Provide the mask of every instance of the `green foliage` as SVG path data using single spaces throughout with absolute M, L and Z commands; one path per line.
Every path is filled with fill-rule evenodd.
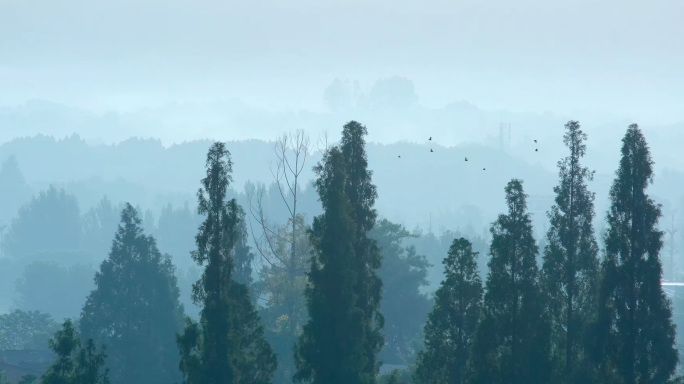
M 143 233 L 142 223 L 137 212 L 130 204 L 126 204 L 121 213 L 121 221 L 112 243 L 109 259 L 104 260 L 95 276 L 96 287 L 89 295 L 83 308 L 80 325 L 82 334 L 102 344 L 108 345 L 108 365 L 113 383 L 145 382 L 151 384 L 172 382 L 180 378 L 177 367 L 179 356 L 175 343 L 175 334 L 182 328 L 183 310 L 179 303 L 179 292 L 175 275 L 175 269 L 168 255 L 164 256 L 158 250 L 154 238 Z
M 383 296 L 380 311 L 386 320 L 383 331 L 386 343 L 379 357 L 386 363 L 402 364 L 411 364 L 415 359 L 416 352 L 412 343 L 420 334 L 431 305 L 430 299 L 419 290 L 428 285 L 427 276 L 427 270 L 431 266 L 423 255 L 417 255 L 414 246 L 404 247 L 403 240 L 412 236 L 402 225 L 393 223 L 388 220 L 384 219 L 379 221 L 371 231 L 369 236 L 376 241 L 382 255 L 383 263 L 378 273 L 383 283 Z
M 16 214 L 19 208 L 29 200 L 32 194 L 32 189 L 24 177 L 20 169 L 15 156 L 11 155 L 2 163 L 0 170 L 0 189 L 2 192 L 2 204 L 0 204 L 0 232 L 2 232 L 2 226 L 8 224 Z M 3 255 L 2 246 L 0 243 L 0 255 Z
M 82 217 L 83 234 L 81 244 L 82 248 L 91 254 L 96 255 L 98 262 L 108 254 L 112 243 L 113 237 L 116 232 L 120 217 L 119 213 L 123 210 L 124 206 L 114 206 L 109 198 L 105 195 L 96 206 L 87 211 Z
M 306 223 L 303 215 L 299 214 L 296 218 L 293 237 L 291 220 L 278 230 L 277 236 L 274 236 L 274 249 L 266 255 L 267 261 L 262 268 L 260 274 L 261 278 L 257 285 L 261 296 L 267 303 L 261 311 L 262 318 L 266 327 L 266 334 L 278 357 L 278 369 L 275 374 L 274 383 L 290 383 L 295 371 L 294 358 L 292 352 L 292 348 L 307 319 L 306 302 L 304 295 L 307 279 L 305 273 L 310 260 L 311 248 L 308 235 L 309 228 Z M 291 253 L 292 238 L 295 242 L 295 254 Z
M 50 341 L 50 347 L 56 355 L 56 360 L 41 378 L 41 384 L 109 384 L 108 370 L 101 371 L 105 365 L 106 354 L 103 352 L 97 353 L 94 343 L 92 339 L 87 340 L 84 347 L 70 319 L 66 319 L 61 328 Z
M 207 264 L 199 281 L 193 287 L 193 299 L 202 306 L 199 323 L 186 318 L 186 327 L 183 333 L 176 337 L 181 356 L 180 368 L 186 384 L 264 384 L 270 382 L 276 367 L 276 358 L 264 337 L 264 332 L 249 296 L 247 287 L 233 280 L 235 248 L 240 239 L 239 225 L 242 212 L 234 198 L 226 202 L 226 192 L 231 179 L 232 165 L 229 153 L 223 143 L 215 143 L 207 154 L 206 175 L 198 192 L 198 213 L 206 216 L 196 237 L 197 250 L 192 253 L 193 259 L 201 266 Z
M 4 237 L 3 246 L 5 255 L 30 262 L 34 255 L 46 251 L 78 250 L 80 246 L 81 224 L 78 202 L 74 196 L 66 193 L 63 189 L 58 190 L 55 186 L 50 186 L 48 190 L 43 191 L 20 209 L 17 217 L 13 220 Z
M 550 332 L 538 283 L 538 268 L 536 264 L 538 249 L 534 239 L 530 217 L 527 211 L 526 197 L 520 180 L 514 179 L 505 187 L 508 214 L 501 214 L 491 227 L 492 242 L 490 248 L 489 274 L 487 279 L 484 303 L 483 317 L 477 330 L 471 357 L 470 383 L 521 383 L 546 383 L 550 382 L 549 344 Z
M 49 314 L 36 311 L 29 311 L 15 310 L 6 314 L 0 315 L 0 350 L 18 350 L 31 349 L 42 350 L 48 348 L 48 339 L 58 330 L 59 325 Z
M 336 146 L 325 154 L 321 163 L 315 168 L 318 175 L 316 185 L 324 210 L 323 214 L 314 218 L 310 236 L 313 249 L 307 287 L 305 292 L 309 317 L 295 346 L 295 361 L 297 370 L 294 381 L 315 384 L 365 384 L 374 382 L 374 377 L 367 372 L 369 360 L 366 350 L 366 319 L 363 307 L 359 305 L 357 289 L 359 276 L 354 242 L 356 230 L 352 215 L 352 205 L 345 191 L 347 177 L 343 154 Z
M 29 374 L 27 375 L 22 376 L 17 384 L 32 384 L 37 383 L 39 378 L 38 377 L 34 375 Z
M 662 239 L 663 233 L 657 229 L 657 222 L 661 215 L 660 207 L 646 194 L 646 189 L 653 180 L 653 163 L 647 143 L 639 127 L 634 123 L 628 129 L 622 141 L 621 160 L 610 193 L 611 206 L 607 215 L 608 227 L 605 238 L 606 256 L 602 265 L 603 276 L 599 298 L 599 320 L 595 330 L 594 339 L 598 342 L 595 350 L 602 383 L 666 383 L 673 378 L 678 360 L 678 353 L 675 347 L 675 328 L 672 322 L 671 302 L 665 295 L 660 284 L 662 272 L 662 267 L 659 255 L 663 245 Z
M 408 369 L 399 370 L 401 369 L 394 369 L 389 372 L 379 376 L 377 380 L 378 384 L 411 384 L 411 371 Z
M 566 124 L 566 133 L 563 141 L 570 151 L 568 156 L 559 161 L 559 184 L 553 189 L 556 194 L 555 203 L 549 212 L 550 226 L 547 235 L 547 244 L 544 251 L 541 279 L 542 290 L 547 297 L 546 306 L 551 320 L 553 345 L 552 354 L 555 367 L 554 382 L 585 383 L 590 380 L 590 364 L 587 359 L 586 344 L 588 326 L 593 320 L 595 312 L 598 275 L 598 245 L 595 238 L 592 222 L 594 218 L 594 194 L 587 189 L 587 181 L 593 180 L 593 172 L 579 163 L 586 151 L 586 135 L 575 120 Z
M 372 182 L 372 172 L 368 168 L 367 155 L 365 149 L 365 137 L 367 133 L 366 127 L 355 121 L 351 121 L 343 127 L 340 150 L 344 160 L 345 170 L 345 179 L 344 190 L 351 206 L 350 214 L 355 227 L 355 231 L 353 239 L 355 259 L 353 263 L 357 276 L 355 283 L 356 298 L 364 314 L 364 348 L 367 360 L 364 368 L 364 374 L 370 377 L 371 383 L 375 380 L 380 364 L 377 360 L 377 356 L 384 346 L 382 331 L 384 324 L 384 318 L 380 311 L 382 292 L 382 281 L 376 272 L 381 266 L 381 255 L 376 242 L 367 236 L 376 223 L 377 213 L 373 207 L 378 194 L 375 186 Z
M 17 296 L 14 301 L 17 308 L 24 310 L 39 310 L 47 313 L 59 321 L 79 314 L 88 292 L 94 287 L 93 276 L 95 271 L 92 267 L 83 265 L 64 266 L 56 261 L 37 261 L 26 266 L 21 277 L 17 280 L 16 285 Z
M 425 348 L 419 355 L 416 370 L 416 381 L 422 384 L 443 384 L 447 383 L 460 384 L 465 383 L 466 375 L 466 366 L 481 312 L 483 291 L 482 282 L 477 270 L 477 253 L 472 251 L 472 244 L 464 238 L 454 239 L 447 257 L 444 260 L 446 278 L 436 293 L 435 305 L 425 326 Z

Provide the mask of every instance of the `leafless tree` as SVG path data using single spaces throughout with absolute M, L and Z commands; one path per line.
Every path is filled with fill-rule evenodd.
M 302 129 L 291 133 L 284 134 L 276 142 L 274 148 L 276 158 L 275 165 L 271 163 L 271 172 L 278 189 L 280 197 L 287 209 L 289 216 L 288 224 L 292 231 L 287 239 L 283 239 L 284 231 L 276 225 L 270 223 L 264 210 L 264 197 L 266 189 L 264 185 L 248 186 L 247 191 L 249 206 L 251 215 L 250 228 L 257 250 L 261 256 L 261 260 L 269 265 L 285 270 L 292 279 L 304 272 L 301 265 L 297 265 L 297 224 L 300 213 L 298 209 L 299 195 L 302 182 L 301 178 L 310 150 L 310 141 L 308 136 Z M 277 245 L 278 241 L 284 240 L 289 243 L 289 254 L 285 254 Z M 253 221 L 257 225 L 252 225 Z

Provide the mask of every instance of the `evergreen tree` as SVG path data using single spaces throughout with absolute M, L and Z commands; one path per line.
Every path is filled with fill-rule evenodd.
M 56 355 L 56 360 L 41 378 L 41 384 L 109 384 L 108 370 L 100 371 L 104 368 L 106 356 L 104 352 L 96 353 L 95 345 L 92 339 L 88 339 L 83 347 L 81 341 L 70 319 L 66 319 L 61 328 L 50 341 L 50 347 Z
M 501 214 L 491 227 L 492 242 L 490 248 L 489 274 L 487 280 L 483 308 L 483 317 L 477 331 L 473 348 L 471 370 L 471 383 L 543 384 L 550 382 L 549 344 L 550 330 L 544 311 L 542 297 L 537 280 L 538 270 L 536 259 L 538 248 L 534 239 L 530 217 L 527 211 L 526 196 L 523 190 L 522 181 L 514 179 L 505 187 L 508 215 Z
M 353 264 L 357 271 L 357 276 L 355 289 L 359 305 L 364 313 L 364 324 L 366 364 L 364 371 L 374 383 L 380 364 L 376 359 L 384 344 L 382 329 L 384 325 L 384 319 L 380 311 L 382 292 L 382 281 L 376 272 L 381 266 L 381 254 L 375 241 L 367 236 L 375 224 L 377 216 L 376 211 L 373 207 L 378 194 L 376 188 L 372 181 L 372 171 L 368 170 L 367 156 L 365 150 L 365 137 L 367 133 L 366 127 L 355 121 L 351 121 L 343 127 L 340 149 L 344 159 L 346 170 L 346 180 L 344 188 L 350 202 L 352 219 L 355 225 L 354 248 L 355 260 Z
M 551 225 L 547 233 L 547 244 L 544 250 L 541 278 L 542 290 L 547 296 L 546 303 L 552 326 L 552 354 L 555 367 L 554 382 L 583 383 L 589 380 L 585 346 L 582 341 L 595 310 L 598 269 L 598 248 L 592 223 L 594 216 L 594 194 L 587 189 L 587 181 L 593 180 L 593 172 L 580 164 L 580 159 L 585 156 L 587 135 L 582 131 L 578 122 L 570 121 L 565 126 L 564 144 L 569 148 L 570 154 L 558 163 L 560 182 L 553 190 L 556 194 L 555 203 L 548 214 Z
M 653 163 L 647 143 L 639 127 L 634 123 L 628 129 L 622 141 L 621 160 L 610 193 L 611 206 L 607 216 L 608 227 L 605 239 L 606 255 L 602 267 L 603 278 L 599 298 L 599 319 L 597 333 L 600 342 L 597 354 L 602 383 L 649 384 L 667 383 L 673 376 L 678 360 L 678 353 L 675 347 L 675 328 L 672 322 L 671 304 L 661 287 L 662 264 L 659 255 L 663 244 L 662 239 L 663 233 L 656 228 L 661 212 L 660 207 L 646 194 L 646 189 L 653 180 Z
M 83 308 L 80 324 L 82 334 L 100 343 L 108 345 L 108 366 L 113 384 L 140 382 L 152 384 L 173 382 L 180 379 L 177 367 L 179 356 L 175 343 L 175 334 L 182 328 L 183 310 L 179 302 L 179 291 L 175 275 L 175 268 L 168 255 L 162 256 L 158 249 L 154 238 L 143 233 L 142 224 L 137 212 L 130 204 L 126 204 L 121 213 L 121 221 L 113 241 L 108 259 L 103 261 L 95 277 L 96 288 L 89 295 Z
M 234 198 L 226 202 L 227 187 L 231 181 L 232 164 L 230 154 L 223 143 L 215 143 L 208 151 L 206 163 L 206 176 L 202 181 L 203 187 L 198 190 L 198 213 L 206 216 L 196 237 L 197 250 L 191 256 L 200 265 L 207 264 L 199 281 L 193 287 L 195 302 L 202 306 L 199 324 L 187 317 L 185 332 L 176 338 L 181 354 L 180 369 L 187 384 L 265 384 L 270 382 L 276 367 L 276 358 L 264 337 L 264 332 L 257 313 L 253 306 L 246 286 L 235 281 L 233 275 L 235 267 L 234 254 L 236 245 L 239 240 L 240 208 Z
M 295 360 L 297 371 L 293 380 L 315 384 L 367 384 L 374 382 L 374 377 L 367 372 L 368 356 L 365 351 L 366 324 L 364 310 L 359 304 L 357 289 L 358 271 L 355 267 L 355 225 L 352 215 L 352 207 L 344 188 L 347 181 L 346 169 L 343 155 L 337 147 L 333 147 L 324 155 L 323 163 L 316 167 L 318 177 L 316 185 L 324 211 L 322 215 L 315 217 L 310 234 L 313 249 L 308 283 L 305 292 L 309 317 L 295 346 Z
M 483 291 L 482 282 L 477 270 L 477 253 L 472 251 L 472 244 L 464 238 L 454 240 L 444 261 L 446 279 L 442 283 L 436 294 L 435 305 L 425 326 L 425 348 L 419 355 L 416 370 L 416 380 L 422 384 L 465 384 L 467 362 L 481 311 Z
M 383 329 L 385 344 L 380 356 L 385 363 L 396 364 L 410 364 L 414 362 L 417 352 L 412 344 L 422 338 L 421 331 L 425 324 L 425 320 L 432 306 L 430 298 L 420 290 L 428 285 L 427 277 L 428 269 L 431 265 L 423 255 L 418 255 L 414 246 L 403 247 L 404 240 L 413 236 L 401 225 L 382 218 L 375 226 L 368 235 L 376 241 L 381 252 L 383 261 L 382 266 L 378 272 L 383 282 L 383 295 L 380 311 L 387 320 Z

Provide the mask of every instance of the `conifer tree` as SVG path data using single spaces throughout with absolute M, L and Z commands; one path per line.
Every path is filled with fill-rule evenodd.
M 611 206 L 607 215 L 608 228 L 605 238 L 605 248 L 606 256 L 602 265 L 603 276 L 599 296 L 599 321 L 596 335 L 600 343 L 597 352 L 602 383 L 649 384 L 667 383 L 673 376 L 678 361 L 678 353 L 675 347 L 675 328 L 672 321 L 671 305 L 661 286 L 662 267 L 660 257 L 663 233 L 657 229 L 657 222 L 661 215 L 660 207 L 646 194 L 646 189 L 653 180 L 653 163 L 647 143 L 639 127 L 634 123 L 628 129 L 622 141 L 621 159 L 610 193 Z
M 365 351 L 365 324 L 364 309 L 360 307 L 357 293 L 358 275 L 355 263 L 355 225 L 352 215 L 352 205 L 345 191 L 347 174 L 343 155 L 337 147 L 333 147 L 326 154 L 316 170 L 318 178 L 315 184 L 324 210 L 323 214 L 314 218 L 310 236 L 313 249 L 308 283 L 305 292 L 309 317 L 295 346 L 295 362 L 297 370 L 293 380 L 315 384 L 371 384 L 375 378 L 367 373 L 368 357 Z
M 489 274 L 487 280 L 483 308 L 483 317 L 476 333 L 470 369 L 470 382 L 481 384 L 495 383 L 526 384 L 542 384 L 550 382 L 549 344 L 550 331 L 548 322 L 544 313 L 542 298 L 538 283 L 538 268 L 536 262 L 538 247 L 535 242 L 530 217 L 527 211 L 526 196 L 523 190 L 522 181 L 514 179 L 505 187 L 508 214 L 501 214 L 493 224 L 490 230 L 492 237 L 490 249 Z
M 570 151 L 569 155 L 558 162 L 560 184 L 553 188 L 556 195 L 555 202 L 548 214 L 551 224 L 547 234 L 547 244 L 544 250 L 541 278 L 542 290 L 547 297 L 546 304 L 550 317 L 552 330 L 552 353 L 554 365 L 554 382 L 563 383 L 585 383 L 589 379 L 585 345 L 582 341 L 595 310 L 598 269 L 598 246 L 595 238 L 593 225 L 594 211 L 594 194 L 587 189 L 587 181 L 593 180 L 593 172 L 579 164 L 586 151 L 586 135 L 581 129 L 578 121 L 570 121 L 565 126 L 564 143 Z
M 384 319 L 380 311 L 382 292 L 382 282 L 376 271 L 381 267 L 381 254 L 375 241 L 368 236 L 376 221 L 377 213 L 373 207 L 377 196 L 376 186 L 372 182 L 372 171 L 368 170 L 368 163 L 365 148 L 365 137 L 367 133 L 367 128 L 356 121 L 351 121 L 343 127 L 342 138 L 340 148 L 344 159 L 346 170 L 346 177 L 345 190 L 351 205 L 352 219 L 355 225 L 354 252 L 356 260 L 354 263 L 358 276 L 356 283 L 357 298 L 364 313 L 365 340 L 364 341 L 367 364 L 364 368 L 365 373 L 374 379 L 378 372 L 380 364 L 376 359 L 383 346 L 384 342 L 382 331 L 384 324 Z
M 154 238 L 143 233 L 142 222 L 135 208 L 127 203 L 121 213 L 121 221 L 112 243 L 109 258 L 103 261 L 95 277 L 96 287 L 87 298 L 81 316 L 80 326 L 82 334 L 100 344 L 108 345 L 108 366 L 113 384 L 121 384 L 139 381 L 151 384 L 177 381 L 180 377 L 177 370 L 179 355 L 175 343 L 175 334 L 182 328 L 183 310 L 179 302 L 179 292 L 175 275 L 175 268 L 168 255 L 163 256 L 159 251 Z
M 236 245 L 239 241 L 240 208 L 234 198 L 226 202 L 226 193 L 231 180 L 232 165 L 229 152 L 223 143 L 215 143 L 208 151 L 206 163 L 206 175 L 198 192 L 198 213 L 206 216 L 196 237 L 197 250 L 192 253 L 193 259 L 200 265 L 206 264 L 202 277 L 193 287 L 193 300 L 202 307 L 199 324 L 188 318 L 184 334 L 178 335 L 177 340 L 181 355 L 180 368 L 186 384 L 265 384 L 270 382 L 276 367 L 275 355 L 264 338 L 264 333 L 258 316 L 250 300 L 247 286 L 235 281 L 233 275 L 235 267 L 234 254 Z
M 425 349 L 419 353 L 415 375 L 418 383 L 425 384 L 465 384 L 467 362 L 481 311 L 483 290 L 482 282 L 477 270 L 477 252 L 473 252 L 471 243 L 464 238 L 454 239 L 444 262 L 446 279 L 442 283 L 436 294 L 434 309 L 429 315 L 424 331 L 425 335 Z

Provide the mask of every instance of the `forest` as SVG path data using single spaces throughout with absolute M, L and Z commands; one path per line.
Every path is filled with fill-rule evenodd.
M 366 126 L 354 120 L 343 125 L 339 143 L 322 142 L 314 167 L 309 164 L 313 146 L 304 130 L 286 134 L 276 141 L 271 185 L 246 182 L 243 194 L 233 187 L 241 169 L 225 142 L 212 142 L 202 158 L 196 157 L 195 201 L 182 207 L 164 205 L 158 218 L 134 202 L 120 202 L 104 196 L 82 215 L 77 198 L 60 186 L 48 185 L 12 214 L 7 207 L 30 193 L 14 157 L 5 162 L 0 178 L 15 188 L 0 197 L 0 212 L 12 220 L 0 227 L 0 288 L 5 293 L 17 289 L 14 301 L 3 298 L 6 312 L 0 316 L 0 351 L 47 351 L 42 362 L 21 372 L 3 372 L 0 383 L 83 384 L 269 384 L 302 383 L 321 384 L 650 383 L 682 383 L 673 302 L 663 287 L 664 274 L 675 277 L 672 261 L 666 258 L 667 233 L 662 229 L 663 207 L 648 191 L 654 180 L 654 164 L 646 137 L 637 124 L 628 125 L 621 140 L 619 159 L 606 196 L 598 196 L 590 187 L 596 173 L 585 164 L 588 137 L 577 120 L 565 123 L 552 201 L 543 217 L 533 217 L 526 186 L 536 182 L 532 171 L 527 178 L 513 177 L 494 188 L 500 210 L 485 232 L 467 225 L 436 235 L 419 227 L 413 230 L 384 216 L 375 203 L 384 192 L 377 187 L 378 169 L 369 161 Z M 486 169 L 450 174 L 465 191 Z M 596 209 L 596 198 L 606 200 L 606 212 Z M 189 169 L 177 165 L 166 178 Z

